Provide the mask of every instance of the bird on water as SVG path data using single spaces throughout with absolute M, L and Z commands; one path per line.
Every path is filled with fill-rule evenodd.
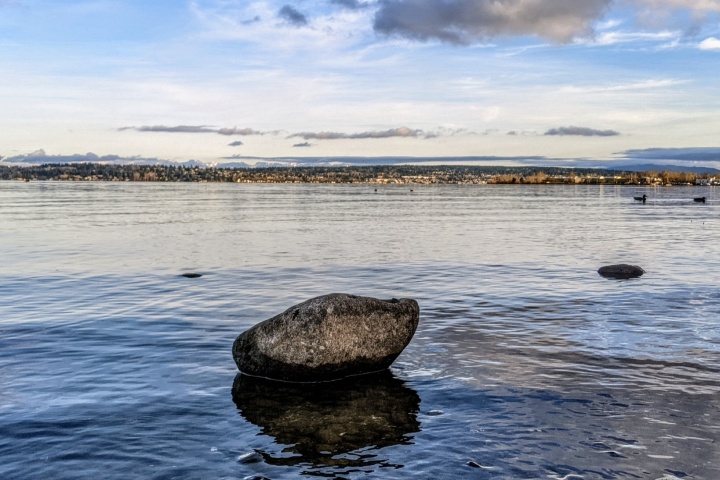
M 642 203 L 646 203 L 647 196 L 648 195 L 644 194 L 640 197 L 636 197 L 638 196 L 632 197 L 637 201 L 641 201 Z
M 706 203 L 706 197 L 697 197 L 693 199 L 695 201 L 693 202 L 702 203 Z

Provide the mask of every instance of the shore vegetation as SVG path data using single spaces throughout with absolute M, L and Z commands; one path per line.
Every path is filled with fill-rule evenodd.
M 332 183 L 391 184 L 605 184 L 628 185 L 720 185 L 720 179 L 709 173 L 699 173 L 667 170 L 642 172 L 602 169 L 554 167 L 519 167 L 436 165 L 337 166 L 298 166 L 255 168 L 234 168 L 185 166 L 80 163 L 76 164 L 50 164 L 31 166 L 0 165 L 0 180 L 37 181 L 194 182 L 275 183 Z

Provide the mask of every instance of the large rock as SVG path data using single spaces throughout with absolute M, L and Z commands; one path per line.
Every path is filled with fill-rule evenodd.
M 345 294 L 331 294 L 314 298 L 292 307 L 280 314 L 256 325 L 237 337 L 233 345 L 233 357 L 240 371 L 246 374 L 280 380 L 296 382 L 312 382 L 334 380 L 345 377 L 379 371 L 388 368 L 411 340 L 419 321 L 419 307 L 416 301 L 411 299 L 382 300 Z
M 597 272 L 603 277 L 625 279 L 634 278 L 642 276 L 645 272 L 641 267 L 627 264 L 620 264 L 616 265 L 603 266 Z

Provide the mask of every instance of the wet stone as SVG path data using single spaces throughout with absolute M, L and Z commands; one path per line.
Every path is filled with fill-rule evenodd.
M 292 307 L 280 314 L 256 325 L 237 337 L 233 345 L 233 357 L 239 370 L 245 374 L 292 382 L 314 382 L 335 380 L 349 376 L 376 372 L 388 368 L 411 340 L 419 323 L 419 307 L 416 301 L 411 299 L 395 299 L 387 300 L 338 293 L 317 297 Z
M 237 462 L 240 463 L 245 464 L 258 463 L 263 461 L 263 457 L 259 453 L 255 452 L 250 452 L 245 454 L 244 454 L 237 457 Z

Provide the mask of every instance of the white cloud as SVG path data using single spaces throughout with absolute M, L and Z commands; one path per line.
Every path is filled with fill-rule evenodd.
M 617 83 L 602 85 L 597 85 L 585 87 L 571 86 L 562 87 L 561 92 L 577 94 L 592 94 L 618 92 L 637 91 L 641 91 L 645 92 L 656 89 L 671 87 L 687 83 L 687 81 L 674 79 L 648 79 L 650 80 L 626 83 Z
M 701 50 L 720 51 L 720 39 L 714 37 L 710 37 L 699 43 L 698 48 Z
M 664 43 L 677 41 L 682 36 L 682 32 L 671 31 L 649 32 L 635 32 L 609 31 L 600 34 L 589 43 L 597 45 L 605 46 L 621 44 L 637 44 L 640 42 L 662 42 Z

